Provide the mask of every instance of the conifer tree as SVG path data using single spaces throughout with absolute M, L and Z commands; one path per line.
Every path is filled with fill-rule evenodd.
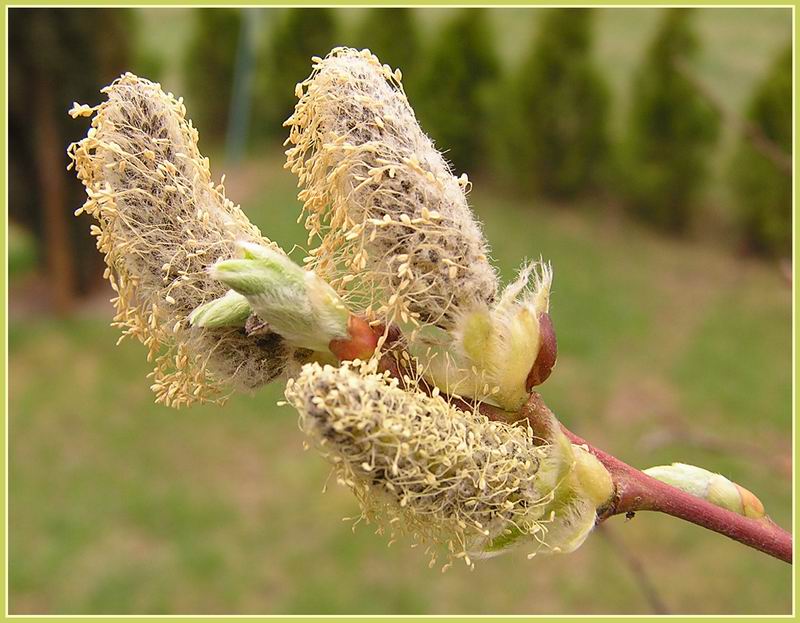
M 393 68 L 400 68 L 405 77 L 404 84 L 407 88 L 407 78 L 414 75 L 413 69 L 420 50 L 420 42 L 412 7 L 395 7 L 393 8 L 370 8 L 361 22 L 352 45 L 357 48 L 368 48 L 382 60 Z
M 216 142 L 223 140 L 227 127 L 233 84 L 238 40 L 241 32 L 242 18 L 240 9 L 219 8 L 215 9 L 202 8 L 193 10 L 194 23 L 192 35 L 185 58 L 185 72 L 188 93 L 187 104 L 191 105 L 195 124 L 204 129 L 204 136 Z
M 282 124 L 291 114 L 296 103 L 295 85 L 308 77 L 312 56 L 324 57 L 337 43 L 337 27 L 333 11 L 327 8 L 291 8 L 276 16 L 275 22 L 259 55 L 255 85 L 254 114 L 254 132 L 261 138 L 273 139 L 286 136 Z
M 627 196 L 630 209 L 637 216 L 659 228 L 676 233 L 686 231 L 707 176 L 710 153 L 718 134 L 719 118 L 711 106 L 683 72 L 698 52 L 699 42 L 691 26 L 691 8 L 667 9 L 634 80 L 628 142 L 625 157 L 623 191 Z
M 516 120 L 509 124 L 508 140 L 518 144 L 512 166 L 522 188 L 531 188 L 551 197 L 570 197 L 596 187 L 601 183 L 608 154 L 608 90 L 591 57 L 592 39 L 592 10 L 583 8 L 550 9 L 543 19 L 536 39 L 516 78 Z
M 758 151 L 748 137 L 743 135 L 732 166 L 732 179 L 739 205 L 739 222 L 743 238 L 752 249 L 767 254 L 787 256 L 791 254 L 792 226 L 792 179 L 790 174 L 782 170 L 762 152 Z M 792 50 L 790 45 L 781 52 L 764 79 L 757 87 L 749 105 L 747 113 L 748 119 L 765 138 L 788 155 L 792 154 Z
M 86 238 L 86 226 L 69 217 L 82 194 L 81 187 L 67 171 L 63 148 L 86 132 L 64 114 L 75 99 L 92 100 L 101 86 L 115 79 L 123 70 L 138 70 L 132 59 L 132 43 L 137 27 L 135 15 L 128 9 L 12 8 L 8 12 L 9 34 L 8 51 L 9 90 L 8 105 L 9 173 L 9 217 L 31 231 L 40 249 L 39 256 L 52 284 L 52 304 L 57 311 L 68 312 L 78 294 L 86 292 L 99 282 L 103 270 L 92 241 Z
M 490 115 L 489 105 L 490 91 L 498 76 L 499 65 L 488 24 L 488 15 L 484 9 L 461 9 L 437 34 L 432 48 L 425 60 L 426 70 L 417 89 L 420 97 L 412 103 L 418 110 L 422 125 L 437 143 L 447 147 L 446 156 L 458 172 L 471 171 L 485 163 L 485 152 L 487 148 L 487 128 Z

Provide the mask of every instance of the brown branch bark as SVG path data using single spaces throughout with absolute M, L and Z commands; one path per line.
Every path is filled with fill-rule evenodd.
M 783 173 L 789 176 L 793 174 L 792 154 L 786 152 L 783 148 L 768 137 L 759 126 L 749 120 L 741 118 L 730 110 L 693 72 L 685 63 L 675 60 L 675 67 L 686 80 L 694 87 L 725 122 L 731 125 L 740 127 L 744 135 L 755 149 L 768 159 Z
M 655 614 L 670 614 L 669 610 L 657 587 L 651 579 L 648 573 L 647 567 L 638 556 L 627 547 L 625 543 L 620 540 L 607 525 L 602 524 L 597 527 L 597 531 L 608 543 L 629 570 L 634 581 Z

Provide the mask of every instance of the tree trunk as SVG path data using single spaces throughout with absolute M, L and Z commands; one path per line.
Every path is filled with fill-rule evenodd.
M 76 271 L 68 220 L 70 216 L 67 204 L 64 155 L 66 147 L 61 139 L 54 116 L 54 103 L 45 77 L 37 76 L 34 105 L 37 175 L 42 197 L 44 254 L 47 264 L 47 280 L 52 304 L 56 312 L 63 315 L 70 311 L 74 303 L 76 288 Z

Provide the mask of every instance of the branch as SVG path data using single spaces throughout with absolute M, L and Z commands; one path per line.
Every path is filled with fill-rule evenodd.
M 733 113 L 692 71 L 685 62 L 675 59 L 674 64 L 675 68 L 701 95 L 725 122 L 731 125 L 740 127 L 745 137 L 749 140 L 753 147 L 774 164 L 783 174 L 791 176 L 794 171 L 791 154 L 786 152 L 783 148 L 767 136 L 758 125 Z
M 768 519 L 751 519 L 715 505 L 668 485 L 649 476 L 590 444 L 561 425 L 562 430 L 572 443 L 584 446 L 604 465 L 611 475 L 615 488 L 615 493 L 608 505 L 598 511 L 598 524 L 615 515 L 641 511 L 653 511 L 665 513 L 714 531 L 788 563 L 792 563 L 792 535 Z M 538 394 L 534 392 L 519 414 L 528 419 L 534 431 L 553 416 Z
M 655 585 L 648 574 L 647 568 L 639 558 L 605 525 L 599 525 L 597 531 L 609 544 L 614 551 L 629 569 L 634 580 L 654 613 L 659 614 L 669 614 L 669 610 Z

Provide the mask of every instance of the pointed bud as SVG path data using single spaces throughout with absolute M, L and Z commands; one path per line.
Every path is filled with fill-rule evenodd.
M 530 391 L 532 388 L 541 384 L 549 378 L 557 358 L 557 341 L 555 332 L 551 318 L 548 312 L 541 312 L 538 317 L 540 342 L 538 354 L 526 380 L 526 390 Z
M 763 518 L 765 514 L 763 505 L 757 497 L 749 491 L 721 475 L 696 466 L 679 463 L 674 463 L 668 466 L 657 466 L 644 470 L 645 474 L 697 497 L 738 514 L 755 519 Z
M 237 327 L 243 327 L 252 312 L 252 308 L 246 298 L 232 289 L 223 296 L 208 302 L 195 309 L 189 316 L 190 325 L 206 328 Z

